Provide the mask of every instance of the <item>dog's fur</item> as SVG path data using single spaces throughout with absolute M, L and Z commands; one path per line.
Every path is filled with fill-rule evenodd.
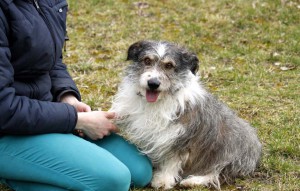
M 213 185 L 216 189 L 220 189 L 220 183 L 230 180 L 235 177 L 248 175 L 255 170 L 261 155 L 261 144 L 257 137 L 255 130 L 247 122 L 240 118 L 230 109 L 205 90 L 198 81 L 197 73 L 199 62 L 196 55 L 177 45 L 167 42 L 142 41 L 132 44 L 128 49 L 128 60 L 133 61 L 128 67 L 124 78 L 114 99 L 111 111 L 115 111 L 118 117 L 117 124 L 128 140 L 137 145 L 152 161 L 155 169 L 151 185 L 156 188 L 170 189 L 178 183 L 184 187 L 190 187 L 198 185 Z

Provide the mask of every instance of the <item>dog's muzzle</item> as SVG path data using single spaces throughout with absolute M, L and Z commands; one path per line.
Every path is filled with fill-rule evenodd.
M 159 93 L 158 89 L 161 83 L 157 78 L 152 78 L 148 80 L 147 83 L 149 89 L 146 90 L 146 100 L 149 102 L 156 102 L 158 98 L 160 91 Z
M 161 83 L 160 82 L 157 78 L 152 78 L 150 79 L 149 79 L 147 83 L 148 83 L 148 86 L 150 90 L 157 90 L 159 87 Z

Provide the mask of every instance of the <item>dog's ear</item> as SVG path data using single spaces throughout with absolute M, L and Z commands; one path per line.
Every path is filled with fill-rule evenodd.
M 199 60 L 196 54 L 189 52 L 184 52 L 183 55 L 183 59 L 185 63 L 186 63 L 188 67 L 195 76 L 199 68 Z
M 131 60 L 136 61 L 138 60 L 139 55 L 142 51 L 143 50 L 145 45 L 145 41 L 139 41 L 133 44 L 129 47 L 127 57 L 127 61 Z

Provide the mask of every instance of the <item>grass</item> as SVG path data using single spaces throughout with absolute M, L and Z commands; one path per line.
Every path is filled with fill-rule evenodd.
M 241 117 L 249 121 L 257 130 L 263 145 L 263 155 L 261 164 L 254 176 L 243 179 L 237 179 L 234 185 L 224 185 L 221 190 L 300 190 L 300 85 L 300 29 L 299 25 L 300 11 L 300 0 L 186 0 L 143 1 L 121 0 L 94 0 L 90 1 L 76 0 L 69 0 L 68 34 L 70 38 L 64 57 L 70 71 L 82 93 L 83 101 L 91 105 L 93 109 L 101 108 L 106 111 L 110 106 L 111 101 L 122 75 L 122 71 L 127 64 L 126 60 L 126 52 L 129 45 L 138 40 L 146 39 L 167 40 L 181 44 L 196 52 L 201 62 L 200 68 L 201 80 L 211 92 L 238 112 Z M 134 191 L 151 191 L 150 187 Z M 190 190 L 209 190 L 205 188 L 196 188 Z M 5 187 L 0 186 L 0 190 L 4 191 Z

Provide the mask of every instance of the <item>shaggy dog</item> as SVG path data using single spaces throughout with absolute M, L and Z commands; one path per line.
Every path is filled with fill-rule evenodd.
M 190 187 L 200 185 L 211 186 L 220 189 L 220 184 L 235 177 L 248 175 L 254 171 L 259 161 L 261 153 L 261 144 L 256 134 L 255 129 L 212 95 L 198 82 L 199 78 L 197 74 L 199 63 L 197 56 L 185 49 L 169 42 L 141 41 L 131 45 L 128 50 L 128 60 L 133 62 L 127 67 L 126 74 L 115 96 L 111 110 L 115 112 L 118 116 L 116 123 L 129 141 L 138 146 L 142 152 L 150 158 L 154 166 L 154 174 L 150 185 L 155 188 L 169 189 L 178 184 L 184 187 Z

